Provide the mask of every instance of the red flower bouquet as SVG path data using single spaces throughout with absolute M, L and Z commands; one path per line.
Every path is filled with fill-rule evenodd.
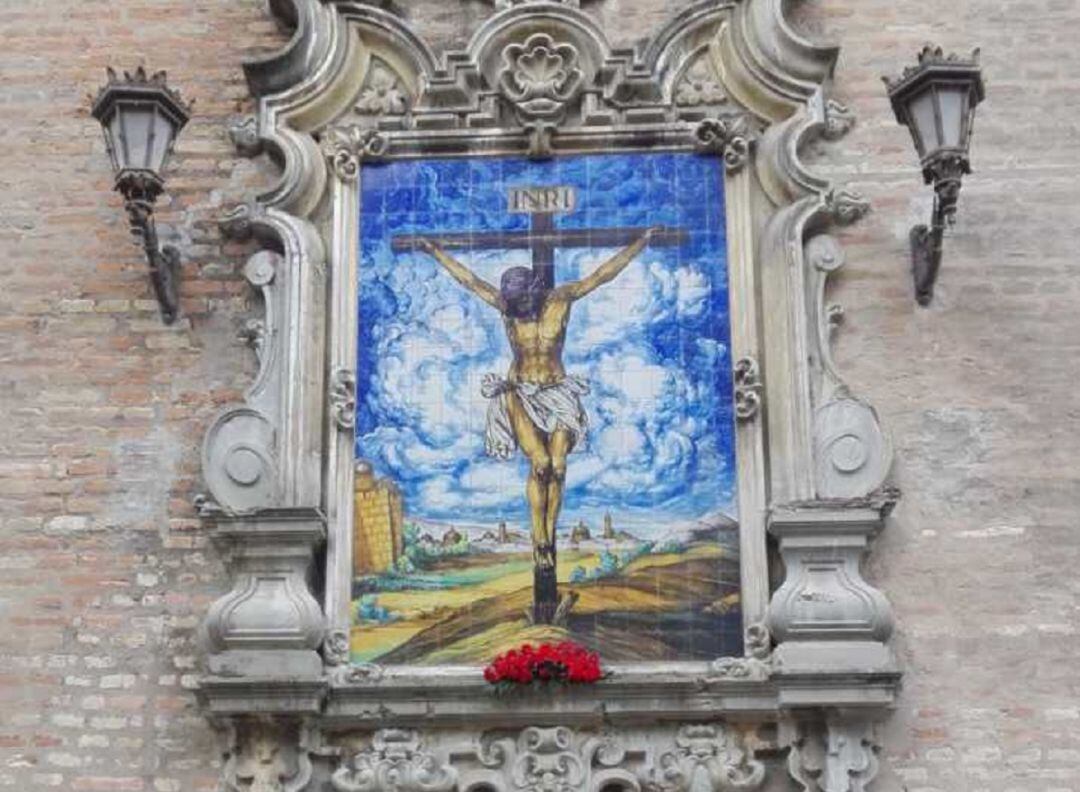
M 561 642 L 557 644 L 545 643 L 535 647 L 528 643 L 499 655 L 483 671 L 486 681 L 502 690 L 524 685 L 558 683 L 593 683 L 605 677 L 598 655 L 577 644 L 570 642 Z

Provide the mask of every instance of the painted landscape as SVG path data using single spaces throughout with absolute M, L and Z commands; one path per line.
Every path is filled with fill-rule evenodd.
M 529 624 L 533 566 L 530 540 L 525 530 L 484 526 L 467 526 L 418 521 L 406 524 L 405 553 L 392 574 L 357 578 L 353 591 L 357 626 L 354 659 L 407 664 L 481 664 L 495 654 L 527 642 L 571 640 L 602 649 L 605 660 L 629 662 L 714 657 L 731 653 L 741 640 L 737 527 L 729 517 L 719 516 L 668 534 L 660 541 L 645 541 L 622 529 L 605 539 L 602 526 L 577 526 L 560 537 L 559 582 L 574 602 L 563 625 Z
M 735 463 L 723 179 L 717 158 L 675 153 L 568 156 L 543 163 L 508 157 L 403 161 L 364 166 L 361 199 L 352 655 L 354 660 L 396 664 L 485 664 L 497 653 L 521 644 L 570 639 L 600 651 L 606 662 L 709 659 L 742 652 Z

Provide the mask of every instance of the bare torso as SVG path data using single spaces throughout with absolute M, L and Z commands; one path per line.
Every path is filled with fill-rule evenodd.
M 510 382 L 526 382 L 544 385 L 554 384 L 563 380 L 566 374 L 562 361 L 562 357 L 571 302 L 556 291 L 550 293 L 544 302 L 536 319 L 518 319 L 503 315 L 504 323 L 514 358 L 508 376 Z

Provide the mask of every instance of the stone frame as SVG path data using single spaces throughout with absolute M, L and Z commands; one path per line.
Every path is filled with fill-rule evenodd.
M 500 0 L 463 51 L 436 54 L 385 4 L 352 0 L 271 0 L 271 10 L 294 34 L 283 51 L 244 66 L 259 112 L 230 130 L 241 153 L 267 156 L 282 169 L 278 183 L 222 220 L 227 235 L 259 241 L 244 274 L 261 297 L 264 317 L 250 321 L 247 333 L 261 365 L 243 403 L 224 409 L 207 431 L 202 464 L 208 492 L 199 507 L 230 562 L 233 589 L 212 606 L 205 622 L 207 660 L 198 695 L 207 714 L 228 728 L 226 781 L 245 789 L 229 769 L 268 740 L 289 743 L 271 759 L 283 789 L 313 789 L 312 756 L 334 789 L 365 789 L 360 767 L 401 760 L 451 767 L 452 746 L 436 760 L 430 751 L 472 734 L 462 723 L 521 730 L 514 745 L 537 756 L 588 753 L 589 729 L 614 726 L 675 747 L 674 766 L 691 754 L 738 765 L 744 785 L 713 783 L 714 789 L 753 788 L 762 782 L 736 743 L 788 748 L 789 773 L 807 790 L 858 790 L 873 777 L 872 725 L 894 704 L 900 676 L 888 645 L 892 619 L 885 598 L 860 577 L 860 560 L 897 499 L 886 483 L 892 450 L 872 408 L 852 394 L 832 362 L 829 343 L 843 313 L 825 302 L 826 281 L 843 263 L 843 251 L 827 227 L 856 221 L 869 207 L 859 196 L 811 173 L 800 159 L 800 148 L 816 136 L 836 140 L 854 123 L 850 112 L 826 96 L 838 49 L 806 42 L 785 21 L 782 0 L 702 1 L 677 14 L 644 48 L 616 51 L 576 1 Z M 741 563 L 746 656 L 707 662 L 620 665 L 614 678 L 571 697 L 525 697 L 509 705 L 488 695 L 476 669 L 447 666 L 429 669 L 350 664 L 348 658 L 358 185 L 364 161 L 423 154 L 526 154 L 543 158 L 567 152 L 653 148 L 702 150 L 724 158 L 731 288 L 733 353 L 737 397 Z M 532 85 L 547 101 L 532 103 L 513 90 L 510 46 L 560 51 L 579 71 Z M 346 776 L 321 737 L 352 730 L 376 733 Z M 769 541 L 773 541 L 786 571 L 778 587 L 770 584 Z M 781 723 L 774 737 L 755 736 L 758 724 Z M 413 788 L 439 787 L 431 778 L 415 776 Z M 639 786 L 664 784 L 627 770 Z M 686 760 L 684 787 L 701 762 Z M 596 763 L 609 775 L 623 762 Z

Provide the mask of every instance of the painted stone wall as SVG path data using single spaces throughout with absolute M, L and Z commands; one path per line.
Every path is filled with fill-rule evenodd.
M 217 405 L 237 398 L 255 365 L 240 336 L 249 317 L 247 288 L 238 272 L 246 250 L 221 241 L 214 220 L 222 208 L 270 180 L 268 167 L 236 158 L 224 131 L 229 118 L 250 108 L 238 64 L 284 39 L 256 0 L 53 0 L 0 6 L 0 569 L 0 790 L 214 790 L 216 748 L 189 692 L 197 670 L 196 624 L 223 584 L 220 562 L 193 515 L 200 437 Z M 835 95 L 855 107 L 860 123 L 840 145 L 822 146 L 816 163 L 871 197 L 875 212 L 842 235 L 850 258 L 832 294 L 848 310 L 837 358 L 853 385 L 874 402 L 897 442 L 897 478 L 906 495 L 871 557 L 869 576 L 893 601 L 898 627 L 894 643 L 907 676 L 900 709 L 883 734 L 887 761 L 876 788 L 914 792 L 1064 792 L 1080 777 L 1080 695 L 1076 691 L 1078 513 L 1076 352 L 1080 329 L 1080 281 L 1075 276 L 1075 206 L 1080 203 L 1075 33 L 1080 8 L 1061 0 L 996 5 L 970 0 L 914 8 L 882 0 L 805 0 L 796 12 L 800 26 L 844 43 Z M 145 58 L 197 102 L 195 118 L 181 139 L 161 217 L 186 250 L 182 320 L 171 329 L 160 325 L 140 254 L 131 243 L 87 96 L 102 82 L 104 65 L 135 65 Z M 989 95 L 977 121 L 973 161 L 933 307 L 916 308 L 907 271 L 907 229 L 928 215 L 930 193 L 919 185 L 910 142 L 892 119 L 878 75 L 899 71 L 927 39 L 956 49 L 982 45 Z M 491 6 L 478 1 L 397 0 L 433 44 L 461 43 Z M 618 44 L 632 44 L 683 4 L 650 0 L 588 2 Z

